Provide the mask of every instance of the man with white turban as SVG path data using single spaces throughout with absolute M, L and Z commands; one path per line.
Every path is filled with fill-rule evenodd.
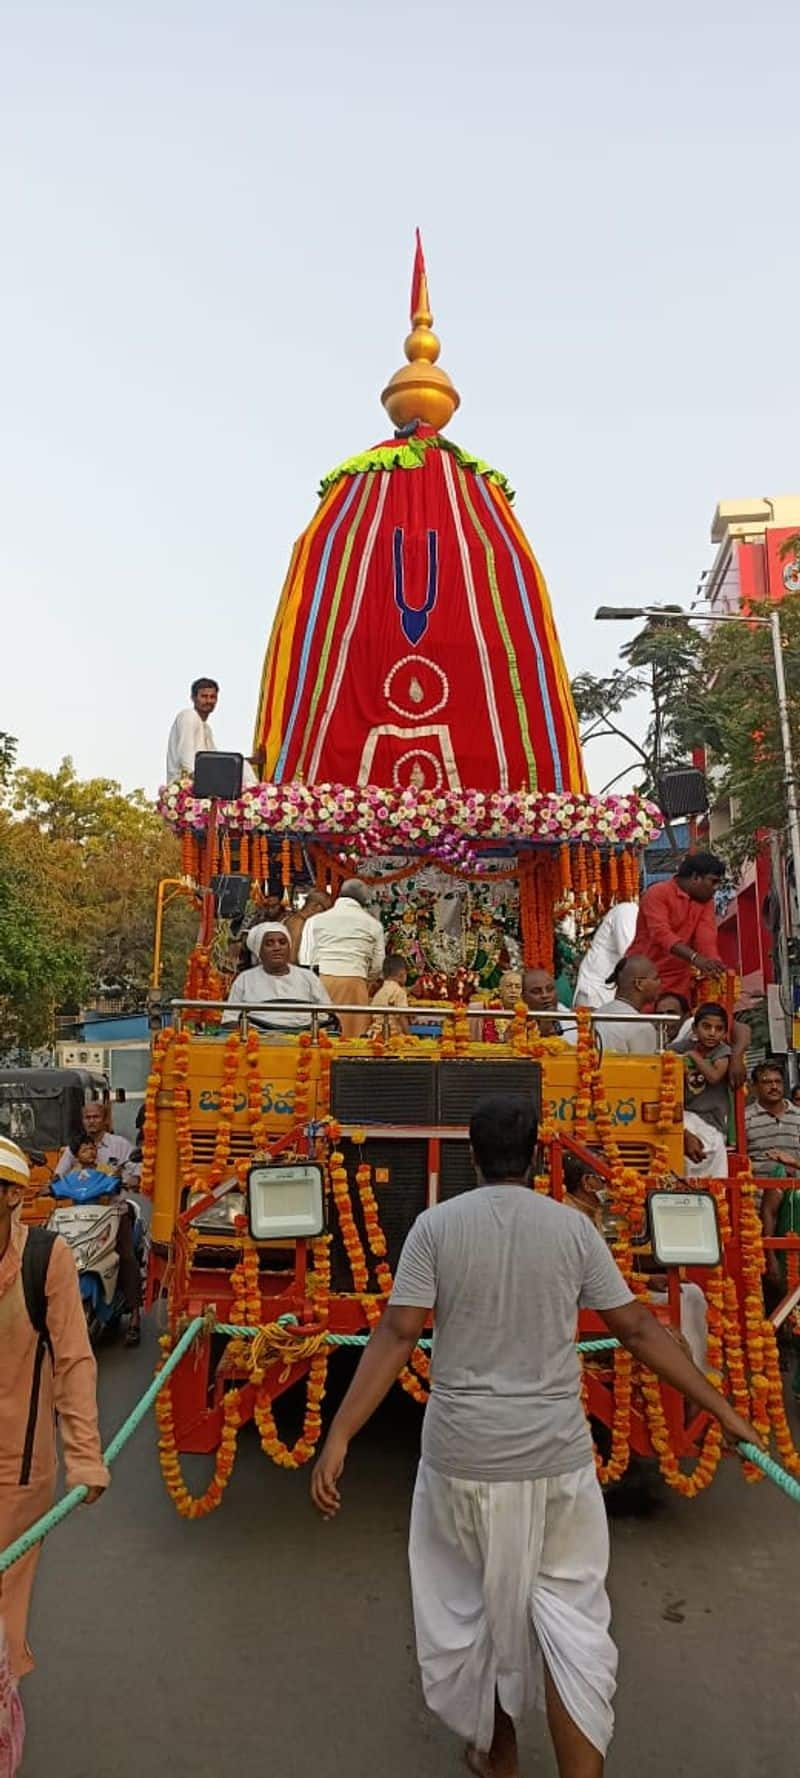
M 264 921 L 250 929 L 246 941 L 248 949 L 255 960 L 254 966 L 243 971 L 234 980 L 228 998 L 230 1008 L 262 1007 L 269 1002 L 269 1010 L 262 1010 L 252 1016 L 252 1023 L 262 1029 L 289 1033 L 309 1028 L 311 1015 L 301 1008 L 280 1003 L 300 1002 L 326 1008 L 331 1006 L 330 996 L 321 981 L 308 970 L 290 963 L 290 936 L 282 922 Z M 223 1014 L 223 1025 L 233 1023 L 238 1015 L 233 1011 Z
M 368 982 L 379 977 L 385 956 L 385 937 L 381 922 L 367 911 L 368 889 L 357 879 L 347 879 L 342 885 L 334 906 L 328 911 L 315 914 L 305 925 L 300 943 L 299 962 L 317 969 L 332 1002 L 338 1006 L 369 1006 Z M 363 1036 L 370 1025 L 370 1013 L 344 1012 L 339 1015 L 344 1038 Z

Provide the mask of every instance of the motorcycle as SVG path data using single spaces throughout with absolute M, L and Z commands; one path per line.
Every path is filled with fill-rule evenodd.
M 121 1179 L 95 1168 L 80 1168 L 52 1181 L 50 1191 L 59 1202 L 46 1225 L 65 1239 L 73 1251 L 90 1339 L 95 1344 L 103 1334 L 113 1332 L 118 1326 L 126 1306 L 119 1284 L 118 1234 L 122 1216 L 134 1216 L 134 1248 L 143 1276 L 147 1258 L 147 1235 L 143 1207 L 131 1193 L 123 1195 Z

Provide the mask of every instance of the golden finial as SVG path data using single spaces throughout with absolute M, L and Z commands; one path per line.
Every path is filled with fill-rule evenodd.
M 417 421 L 438 431 L 445 427 L 460 404 L 460 398 L 447 373 L 435 365 L 440 351 L 440 341 L 433 331 L 425 263 L 419 229 L 417 229 L 411 296 L 411 316 L 412 330 L 405 342 L 404 350 L 408 363 L 393 375 L 380 398 L 396 429 L 404 428 Z

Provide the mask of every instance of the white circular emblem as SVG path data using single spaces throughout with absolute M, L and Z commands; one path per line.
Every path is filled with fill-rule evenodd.
M 403 753 L 393 766 L 393 781 L 396 788 L 403 790 L 410 788 L 418 790 L 439 790 L 443 784 L 443 775 L 440 762 L 434 753 L 426 749 L 413 748 Z
M 404 717 L 421 720 L 429 718 L 443 708 L 449 698 L 449 682 L 441 668 L 427 657 L 411 653 L 394 664 L 385 678 L 383 689 L 385 697 L 392 711 Z

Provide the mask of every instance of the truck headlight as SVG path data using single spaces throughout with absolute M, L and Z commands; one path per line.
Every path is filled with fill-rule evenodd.
M 312 1238 L 321 1234 L 325 1227 L 322 1169 L 312 1162 L 293 1165 L 254 1165 L 248 1173 L 248 1200 L 250 1233 L 257 1240 Z
M 198 1232 L 225 1233 L 234 1228 L 237 1220 L 245 1214 L 246 1206 L 244 1193 L 239 1189 L 234 1187 L 220 1197 L 219 1201 L 202 1214 L 192 1225 Z M 204 1196 L 205 1192 L 193 1193 L 189 1200 L 189 1206 Z

